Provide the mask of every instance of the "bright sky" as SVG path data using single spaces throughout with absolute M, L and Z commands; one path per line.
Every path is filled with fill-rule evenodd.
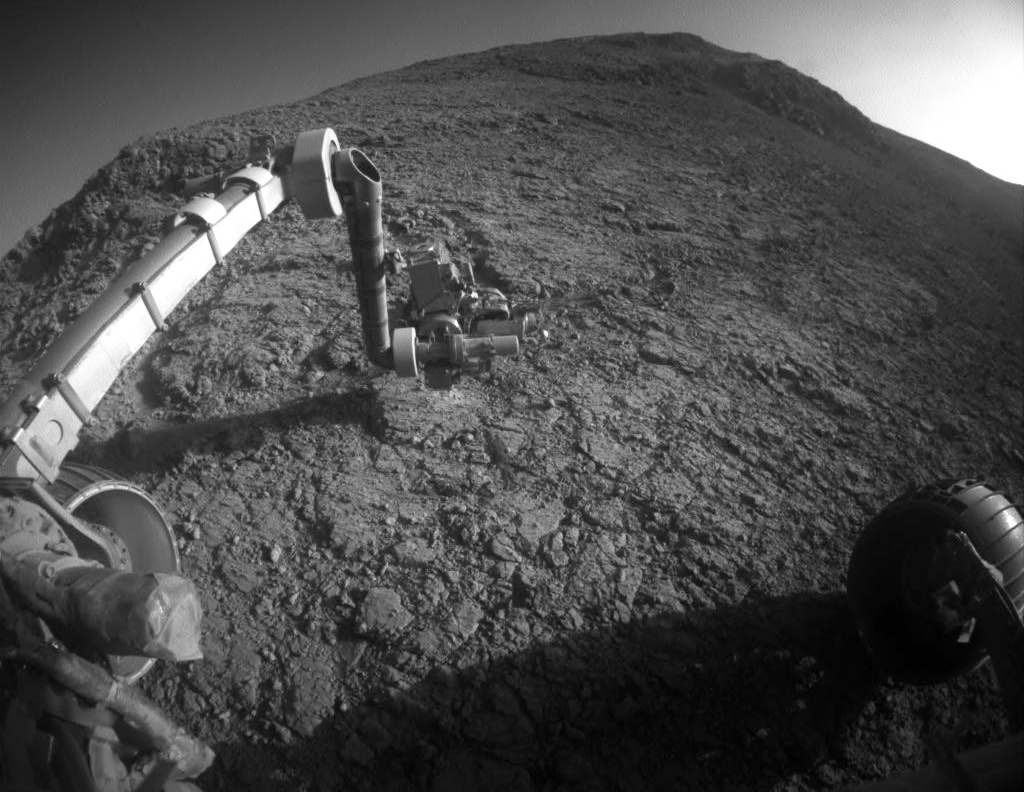
M 633 0 L 627 4 L 613 0 L 332 0 L 134 0 L 25 0 L 0 4 L 0 164 L 0 251 L 5 251 L 55 206 L 68 198 L 125 144 L 144 134 L 308 96 L 352 79 L 420 61 L 507 44 L 622 32 L 690 32 L 725 47 L 783 61 L 832 88 L 876 122 L 939 147 L 1007 181 L 1024 182 L 1024 0 Z

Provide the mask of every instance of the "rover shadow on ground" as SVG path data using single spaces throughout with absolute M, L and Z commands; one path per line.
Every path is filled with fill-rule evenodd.
M 799 594 L 777 598 L 749 599 L 744 605 L 657 618 L 565 637 L 489 663 L 461 669 L 438 667 L 410 689 L 392 687 L 362 707 L 338 712 L 310 735 L 278 752 L 240 742 L 217 745 L 218 761 L 203 780 L 209 789 L 286 790 L 304 783 L 311 789 L 423 790 L 636 789 L 656 790 L 760 788 L 843 755 L 843 733 L 857 717 L 877 682 L 857 639 L 840 594 Z

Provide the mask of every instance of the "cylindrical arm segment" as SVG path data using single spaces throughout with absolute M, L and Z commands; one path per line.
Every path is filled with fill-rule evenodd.
M 281 178 L 265 168 L 248 167 L 225 178 L 226 189 L 215 198 L 195 198 L 175 217 L 175 226 L 162 241 L 121 275 L 56 341 L 0 407 L 0 428 L 5 446 L 0 452 L 0 477 L 55 480 L 62 460 L 77 445 L 78 433 L 122 369 L 184 297 L 241 238 L 287 198 Z
M 333 160 L 334 180 L 341 197 L 347 223 L 366 352 L 372 362 L 386 368 L 394 368 L 389 327 L 388 302 L 384 256 L 382 209 L 382 188 L 379 173 L 369 158 L 358 149 L 348 148 L 335 154 Z

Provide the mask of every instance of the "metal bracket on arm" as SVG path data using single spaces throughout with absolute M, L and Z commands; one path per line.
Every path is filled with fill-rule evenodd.
M 198 196 L 185 205 L 173 219 L 173 226 L 176 227 L 184 223 L 188 222 L 205 232 L 216 264 L 223 263 L 223 256 L 217 236 L 214 230 L 215 226 L 227 216 L 227 210 L 223 204 L 212 198 Z

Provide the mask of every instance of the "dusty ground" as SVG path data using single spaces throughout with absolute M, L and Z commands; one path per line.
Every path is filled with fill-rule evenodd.
M 3 260 L 2 379 L 8 387 L 125 263 L 159 237 L 159 221 L 181 204 L 179 180 L 239 164 L 251 133 L 272 130 L 283 143 L 302 130 L 328 125 L 370 155 L 384 175 L 386 223 L 394 245 L 438 239 L 516 300 L 541 302 L 551 339 L 444 394 L 426 390 L 363 363 L 343 225 L 305 220 L 291 204 L 254 232 L 188 299 L 112 390 L 74 458 L 107 467 L 148 489 L 169 513 L 206 609 L 203 662 L 153 671 L 143 687 L 219 752 L 203 789 L 808 790 L 881 776 L 925 762 L 923 735 L 951 731 L 962 749 L 993 739 L 1006 727 L 986 671 L 931 688 L 900 687 L 875 679 L 850 625 L 842 595 L 849 549 L 867 518 L 910 485 L 949 475 L 982 477 L 1022 500 L 1022 192 L 938 151 L 874 125 L 830 90 L 780 64 L 718 49 L 691 36 L 631 36 L 507 48 L 425 64 L 344 85 L 306 100 L 137 140 Z

